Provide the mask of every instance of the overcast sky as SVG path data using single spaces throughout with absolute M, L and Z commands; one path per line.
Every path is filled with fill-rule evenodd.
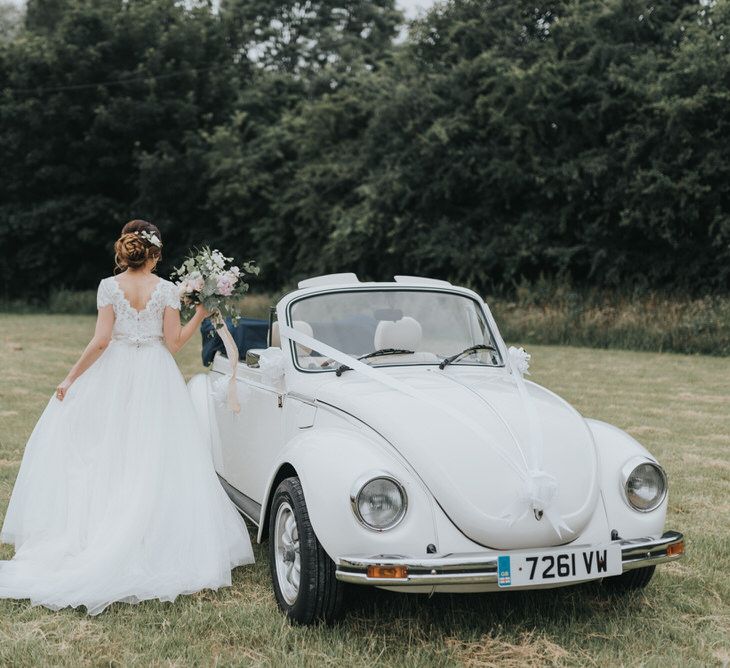
M 403 10 L 408 18 L 413 18 L 418 15 L 419 11 L 422 10 L 427 9 L 434 4 L 435 0 L 396 0 L 396 4 Z

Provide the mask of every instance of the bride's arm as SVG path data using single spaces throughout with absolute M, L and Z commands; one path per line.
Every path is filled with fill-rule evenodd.
M 62 383 L 57 386 L 56 395 L 59 400 L 63 400 L 70 386 L 79 377 L 100 357 L 110 342 L 115 317 L 112 304 L 99 308 L 94 336 L 86 347 L 79 359 L 73 366 Z
M 182 326 L 181 323 L 179 310 L 169 307 L 165 308 L 163 323 L 163 333 L 166 345 L 173 354 L 177 353 L 188 341 L 198 329 L 203 321 L 209 314 L 202 305 L 198 304 L 195 309 L 195 313 L 189 322 Z

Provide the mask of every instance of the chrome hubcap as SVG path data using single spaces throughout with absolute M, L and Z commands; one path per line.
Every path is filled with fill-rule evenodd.
M 275 524 L 275 533 L 274 540 L 276 573 L 280 590 L 287 604 L 291 605 L 296 601 L 300 585 L 300 575 L 301 565 L 299 535 L 294 513 L 288 502 L 283 502 L 278 509 Z

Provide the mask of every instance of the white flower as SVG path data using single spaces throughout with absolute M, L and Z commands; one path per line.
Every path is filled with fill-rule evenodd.
M 227 257 L 217 249 L 211 249 L 206 246 L 187 259 L 174 273 L 178 286 L 188 305 L 211 298 L 215 296 L 215 306 L 228 314 L 236 313 L 236 307 L 231 298 L 235 295 L 246 293 L 247 285 L 240 285 L 245 273 L 239 266 L 231 266 L 234 261 L 232 257 Z M 244 263 L 241 267 L 246 268 L 248 263 Z
M 147 241 L 152 244 L 161 249 L 162 245 L 161 241 L 156 234 L 149 232 L 145 230 L 140 233 L 140 236 Z
M 510 365 L 523 376 L 525 375 L 529 375 L 529 367 L 531 356 L 521 346 L 519 349 L 512 346 L 511 345 L 508 351 L 510 359 Z
M 213 250 L 211 255 L 211 259 L 213 263 L 217 268 L 222 269 L 225 263 L 225 259 L 221 252 L 217 250 Z

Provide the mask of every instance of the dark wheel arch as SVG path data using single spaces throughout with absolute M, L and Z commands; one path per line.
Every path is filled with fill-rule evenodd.
M 274 495 L 280 483 L 287 478 L 299 476 L 294 466 L 286 462 L 279 467 L 269 490 L 268 495 L 264 500 L 263 508 L 265 508 L 265 513 L 260 526 L 260 538 L 259 542 L 262 542 L 269 537 L 269 528 L 271 512 L 271 507 Z

